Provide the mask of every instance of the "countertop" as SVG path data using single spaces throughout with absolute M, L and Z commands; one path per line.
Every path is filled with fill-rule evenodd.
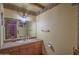
M 8 42 L 4 43 L 2 47 L 0 49 L 4 49 L 14 47 L 26 44 L 28 44 L 39 41 L 43 41 L 39 39 L 27 39 L 29 40 L 25 39 L 27 40 L 21 40 L 14 42 Z

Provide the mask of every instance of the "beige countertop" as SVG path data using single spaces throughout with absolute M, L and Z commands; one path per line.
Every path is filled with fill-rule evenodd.
M 4 43 L 2 47 L 0 49 L 2 49 L 14 47 L 26 44 L 28 44 L 39 41 L 43 41 L 42 40 L 36 39 L 27 39 L 29 40 L 25 39 L 27 40 L 21 40 L 14 42 L 8 42 Z

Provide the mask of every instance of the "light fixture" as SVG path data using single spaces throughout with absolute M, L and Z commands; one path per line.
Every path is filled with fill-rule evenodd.
M 24 11 L 22 16 L 21 21 L 24 23 L 28 21 L 30 21 L 30 17 L 28 15 L 27 16 L 25 11 Z
M 26 15 L 24 10 L 22 17 L 25 18 L 26 18 Z
M 26 10 L 24 8 L 21 16 L 19 20 L 19 25 L 22 27 L 27 24 L 28 24 L 29 20 L 30 22 L 30 17 L 29 17 L 27 13 L 26 15 Z

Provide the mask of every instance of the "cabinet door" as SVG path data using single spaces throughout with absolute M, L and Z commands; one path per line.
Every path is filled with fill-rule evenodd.
M 21 46 L 20 49 L 20 55 L 28 55 L 28 50 L 30 49 L 26 46 Z
M 20 47 L 20 54 L 23 55 L 40 55 L 42 52 L 42 43 L 40 42 L 37 42 L 33 43 L 26 45 Z
M 0 49 L 0 54 L 2 55 L 6 55 L 4 54 L 9 55 L 9 53 L 8 49 L 2 49 L 1 51 Z
M 41 55 L 42 53 L 42 42 L 36 42 L 35 45 L 35 53 L 34 51 L 35 55 Z
M 19 47 L 13 47 L 15 48 L 10 48 L 9 50 L 9 54 L 12 55 L 19 55 Z
M 21 46 L 20 49 L 20 54 L 23 55 L 34 55 L 34 51 L 35 47 L 34 44 L 29 44 L 27 45 Z

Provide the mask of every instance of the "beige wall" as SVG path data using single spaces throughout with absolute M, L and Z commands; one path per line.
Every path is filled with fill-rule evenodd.
M 77 34 L 76 36 L 77 32 L 77 28 L 76 30 L 77 26 L 76 11 L 75 7 L 76 9 L 76 7 L 69 4 L 61 4 L 43 13 L 38 16 L 37 17 L 37 37 L 40 39 L 44 40 L 45 46 L 48 54 L 72 54 L 73 52 L 73 46 L 77 47 L 76 46 L 76 44 Z M 53 46 L 55 50 L 55 52 L 52 51 L 48 46 L 48 44 L 50 41 Z M 50 32 L 44 32 L 40 30 L 50 30 Z
M 8 16 L 8 18 L 21 19 L 21 16 L 24 15 L 20 12 L 18 12 L 8 9 L 4 9 L 4 15 L 7 19 Z M 26 31 L 27 33 L 26 27 L 19 27 L 18 25 L 18 21 L 17 23 L 17 30 L 19 31 L 19 35 L 17 32 L 17 37 L 24 36 L 26 36 Z M 30 15 L 29 16 L 32 23 L 32 25 L 34 25 L 33 27 L 31 26 L 32 27 L 31 30 L 33 30 L 29 33 L 33 32 L 32 36 L 34 36 L 36 31 L 35 32 L 36 27 L 34 24 L 37 23 L 33 21 L 36 20 L 36 16 Z M 35 28 L 35 29 L 34 30 L 34 28 Z
M 1 16 L 1 13 L 4 13 L 3 4 L 0 3 L 0 47 L 2 47 L 3 43 L 4 38 L 5 40 L 5 35 L 4 32 L 5 34 L 4 28 L 5 30 L 4 23 L 4 16 L 5 15 Z M 3 19 L 3 23 L 2 25 L 2 21 Z
M 73 7 L 73 17 L 75 25 L 74 24 L 75 29 L 74 27 L 75 35 L 74 34 L 75 38 L 74 43 L 74 48 L 77 49 L 77 37 L 78 39 L 77 35 L 78 33 L 77 27 L 78 29 L 78 23 L 77 19 L 78 21 L 77 17 L 78 19 L 77 15 L 78 16 L 77 12 L 78 14 L 77 6 L 78 5 L 74 6 Z

